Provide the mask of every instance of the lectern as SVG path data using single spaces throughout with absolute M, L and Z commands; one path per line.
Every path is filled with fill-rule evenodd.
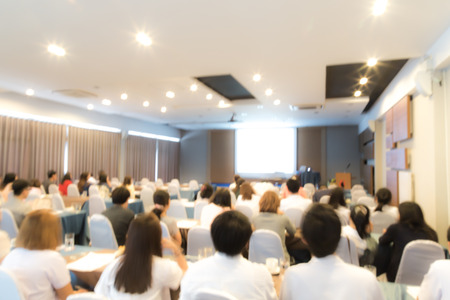
M 341 186 L 341 182 L 342 182 L 344 186 L 342 187 L 345 189 L 351 189 L 351 173 L 336 173 L 335 177 L 336 179 L 336 183 L 340 188 Z

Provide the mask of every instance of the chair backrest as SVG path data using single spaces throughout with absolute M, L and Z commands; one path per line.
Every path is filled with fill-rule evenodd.
M 96 185 L 93 184 L 89 186 L 89 193 L 90 197 L 92 195 L 100 195 L 99 190 L 97 186 L 98 185 Z
M 178 179 L 175 178 L 171 180 L 170 184 L 175 184 L 179 190 L 180 186 L 180 183 Z
M 258 229 L 253 232 L 250 239 L 248 259 L 253 262 L 265 264 L 267 258 L 271 257 L 281 259 L 279 258 L 284 258 L 284 252 L 281 240 L 279 236 L 274 232 L 270 230 L 262 229 Z
M 192 296 L 191 299 L 196 300 L 237 300 L 239 299 L 235 297 L 227 292 L 221 290 L 217 290 L 209 288 L 201 288 L 197 290 L 196 290 Z
M 327 204 L 329 203 L 330 195 L 325 195 L 321 197 L 319 201 L 319 202 L 323 204 Z
M 351 239 L 344 235 L 341 235 L 341 237 L 338 246 L 336 250 L 336 254 L 345 262 L 351 264 L 353 264 L 359 266 L 359 260 L 357 251 L 356 247 L 354 243 Z
M 187 255 L 194 256 L 198 256 L 198 250 L 206 247 L 209 248 L 215 249 L 211 236 L 210 229 L 206 227 L 198 226 L 194 226 L 188 231 L 187 242 Z
M 428 240 L 416 240 L 408 243 L 404 249 L 396 277 L 395 282 L 398 283 L 410 285 L 420 285 L 431 264 L 436 260 L 445 259 L 445 255 L 442 247 L 436 242 Z
M 197 190 L 199 189 L 199 185 L 197 180 L 193 179 L 189 181 L 189 189 L 193 190 Z
M 20 288 L 20 283 L 15 279 L 13 274 L 4 268 L 3 269 L 0 265 L 0 287 L 1 295 L 2 299 L 15 300 L 22 300 L 26 298 Z
M 351 189 L 351 191 L 358 190 L 364 190 L 364 189 L 363 185 L 359 184 L 355 184 Z
M 106 210 L 106 205 L 103 199 L 98 195 L 93 195 L 89 196 L 89 216 L 93 216 L 95 214 L 99 214 Z
M 162 238 L 170 239 L 170 234 L 169 230 L 167 226 L 164 222 L 160 221 L 160 223 L 162 234 Z M 173 251 L 169 249 L 163 249 L 163 255 L 173 255 Z
M 153 197 L 154 193 L 154 192 L 151 188 L 147 187 L 145 187 L 141 190 L 140 199 L 142 200 L 144 208 L 144 211 L 147 212 L 151 211 L 151 210 L 154 205 Z
M 108 300 L 104 296 L 97 294 L 93 292 L 88 292 L 86 293 L 81 293 L 69 295 L 66 299 L 69 300 Z
M 364 197 L 360 197 L 357 201 L 357 204 L 363 204 L 370 208 L 372 208 L 376 207 L 376 204 L 373 197 L 366 196 L 362 196 Z
M 253 216 L 253 212 L 252 208 L 246 205 L 240 204 L 239 204 L 235 206 L 235 210 L 239 211 L 244 214 L 248 218 L 251 223 L 252 221 Z
M 373 232 L 378 234 L 382 234 L 384 229 L 388 228 L 392 224 L 396 223 L 396 218 L 391 214 L 383 212 L 377 211 L 373 213 L 372 213 L 370 217 L 371 221 L 373 225 Z
M 304 188 L 305 191 L 309 199 L 312 199 L 313 194 L 314 196 L 315 189 L 314 185 L 311 183 L 306 183 L 303 188 Z
M 170 206 L 166 213 L 167 215 L 168 216 L 179 219 L 187 219 L 187 215 L 185 207 L 181 201 L 177 200 L 171 200 L 170 202 Z
M 152 192 L 155 192 L 157 188 L 156 189 L 156 184 L 154 182 L 150 182 L 148 183 L 147 183 L 146 187 L 150 188 L 154 191 Z
M 181 198 L 179 190 L 179 187 L 174 183 L 170 183 L 168 186 L 168 192 L 172 200 L 173 199 L 179 199 Z
M 53 210 L 60 211 L 64 210 L 65 209 L 65 205 L 63 200 L 60 194 L 58 193 L 54 193 L 56 194 L 52 194 L 52 206 Z
M 236 195 L 230 188 L 229 190 L 230 195 L 231 199 L 231 202 L 233 206 L 235 205 L 237 198 L 236 200 Z
M 160 178 L 158 178 L 155 183 L 156 187 L 159 188 L 163 186 L 164 184 L 163 180 Z
M 71 197 L 80 197 L 80 194 L 78 188 L 76 184 L 72 183 L 73 184 L 69 184 L 68 187 L 67 191 L 67 195 Z
M 140 184 L 141 186 L 145 186 L 146 185 L 150 182 L 149 179 L 144 177 L 144 178 L 141 179 Z
M 29 193 L 26 199 L 26 202 L 31 202 L 38 198 L 40 198 L 40 194 L 41 195 L 39 191 L 34 189 L 32 189 Z
M 304 213 L 302 209 L 298 207 L 289 207 L 284 211 L 285 215 L 289 218 L 292 223 L 296 228 L 300 228 L 303 216 L 303 212 Z
M 92 247 L 111 249 L 115 250 L 119 248 L 118 247 L 117 241 L 111 224 L 108 218 L 101 214 L 93 214 L 90 219 L 90 231 L 91 243 Z
M 57 185 L 55 184 L 50 184 L 48 188 L 49 192 L 49 194 L 52 194 L 59 193 L 59 190 Z
M 204 207 L 208 205 L 208 201 L 206 200 L 197 200 L 194 207 L 194 219 L 199 220 L 201 219 L 201 213 Z
M 1 229 L 8 233 L 10 239 L 12 239 L 16 238 L 18 231 L 17 223 L 16 222 L 14 216 L 10 210 L 3 208 L 1 211 L 0 230 Z
M 355 190 L 351 192 L 351 198 L 352 196 L 351 200 L 353 203 L 357 203 L 358 199 L 362 197 L 366 197 L 367 195 L 365 191 L 363 190 Z

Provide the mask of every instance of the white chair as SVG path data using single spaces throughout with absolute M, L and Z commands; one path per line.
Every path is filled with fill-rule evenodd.
M 265 264 L 267 258 L 271 257 L 281 259 L 279 258 L 284 258 L 284 252 L 281 240 L 279 236 L 274 232 L 269 230 L 263 229 L 258 229 L 253 232 L 250 239 L 248 259 L 253 262 Z
M 93 196 L 89 196 L 89 216 L 93 216 L 95 214 L 100 214 L 104 211 L 106 210 L 106 205 L 103 199 L 98 195 L 91 195 Z
M 44 186 L 41 184 L 40 186 L 41 194 L 43 195 L 47 194 L 46 193 Z
M 117 177 L 113 177 L 112 179 L 111 177 L 111 183 L 115 182 L 120 183 L 119 179 Z
M 38 190 L 32 189 L 29 193 L 26 199 L 26 202 L 33 202 L 35 199 L 40 198 L 40 194 L 41 195 Z
M 175 184 L 179 190 L 180 188 L 180 183 L 178 179 L 175 178 L 171 180 L 170 184 Z
M 197 190 L 199 189 L 199 185 L 197 180 L 193 179 L 189 181 L 189 189 L 192 190 Z
M 102 296 L 103 295 L 96 294 L 93 292 L 88 292 L 86 293 L 82 293 L 69 295 L 66 299 L 69 300 L 106 300 L 108 299 Z
M 437 260 L 445 259 L 445 255 L 442 247 L 436 242 L 428 240 L 416 240 L 408 243 L 404 249 L 396 277 L 395 283 L 420 286 L 425 274 L 427 273 L 432 263 Z
M 390 214 L 384 212 L 376 211 L 372 213 L 370 218 L 373 225 L 373 233 L 382 234 L 384 229 L 386 229 L 397 221 L 395 217 Z
M 305 192 L 306 192 L 309 199 L 312 199 L 312 195 L 313 196 L 315 192 L 315 188 L 313 184 L 311 183 L 306 183 L 303 188 L 304 188 Z
M 363 190 L 355 190 L 351 192 L 351 199 L 352 203 L 357 203 L 358 199 L 362 197 L 366 197 L 367 195 L 365 191 Z
M 231 199 L 231 204 L 234 206 L 236 202 L 237 198 L 236 200 L 236 196 L 235 193 L 231 190 L 229 190 L 230 195 Z
M 373 197 L 366 196 L 362 196 L 364 197 L 360 197 L 357 201 L 357 204 L 361 204 L 365 205 L 369 208 L 375 208 L 376 206 L 376 204 Z
M 20 288 L 20 283 L 16 280 L 14 276 L 10 271 L 5 269 L 0 266 L 0 283 L 1 299 L 16 300 L 24 300 L 25 298 L 24 294 L 23 293 Z
M 237 300 L 239 299 L 230 294 L 224 291 L 207 288 L 201 288 L 197 290 L 196 290 L 192 296 L 192 300 Z
M 330 195 L 325 195 L 321 197 L 319 201 L 320 203 L 324 204 L 328 204 L 330 199 Z
M 141 186 L 145 186 L 146 185 L 150 182 L 149 179 L 144 177 L 144 178 L 141 179 L 140 184 Z
M 160 223 L 162 234 L 162 238 L 170 239 L 170 234 L 169 230 L 167 226 L 164 222 L 160 221 Z M 173 255 L 173 251 L 169 249 L 163 249 L 163 255 Z
M 249 206 L 241 204 L 239 204 L 235 206 L 235 210 L 239 211 L 245 215 L 248 219 L 251 223 L 252 222 L 253 214 L 253 210 Z
M 171 199 L 169 208 L 166 213 L 168 216 L 179 219 L 187 219 L 187 215 L 185 207 L 181 201 L 177 200 L 172 200 Z
M 52 194 L 52 209 L 56 211 L 62 211 L 65 209 L 65 205 L 63 200 L 60 194 L 58 193 L 54 193 L 56 194 Z
M 151 188 L 145 187 L 141 190 L 140 199 L 142 200 L 145 212 L 150 212 L 154 206 L 154 203 L 153 198 L 154 192 Z
M 52 194 L 59 193 L 59 190 L 57 185 L 55 184 L 50 184 L 48 188 L 49 194 Z
M 164 183 L 162 179 L 160 178 L 158 178 L 155 183 L 155 184 L 157 188 L 162 188 L 160 187 L 164 186 Z
M 356 247 L 354 243 L 351 239 L 344 235 L 341 235 L 341 237 L 338 246 L 336 250 L 336 254 L 345 262 L 351 264 L 353 264 L 359 266 L 359 260 L 357 251 Z
M 303 216 L 303 212 L 304 213 L 302 209 L 298 207 L 289 207 L 284 211 L 285 215 L 289 218 L 292 223 L 296 228 L 300 228 Z
M 147 183 L 146 187 L 150 188 L 154 191 L 152 192 L 155 192 L 157 188 L 156 189 L 156 184 L 154 182 L 150 182 L 148 183 Z
M 174 183 L 170 183 L 168 186 L 168 192 L 172 200 L 174 196 L 176 200 L 177 199 L 181 199 L 181 196 L 179 191 L 179 187 Z
M 195 202 L 194 209 L 194 219 L 199 220 L 201 219 L 201 213 L 204 207 L 208 205 L 208 201 L 206 200 L 198 200 Z
M 18 231 L 18 227 L 13 214 L 12 214 L 10 210 L 3 208 L 1 211 L 0 229 L 1 229 L 8 233 L 9 237 L 11 240 L 15 238 L 16 238 Z
M 209 248 L 215 249 L 211 236 L 210 229 L 205 227 L 199 226 L 194 226 L 188 231 L 187 242 L 187 255 L 194 256 L 198 256 L 198 249 Z
M 95 185 L 93 184 L 89 186 L 89 194 L 90 196 L 95 195 L 100 195 L 98 187 Z
M 118 246 L 114 231 L 110 222 L 108 218 L 101 214 L 93 214 L 90 219 L 90 228 L 91 246 L 93 247 L 110 249 L 117 250 Z
M 74 197 L 80 197 L 80 194 L 78 188 L 76 184 L 72 183 L 73 184 L 69 184 L 68 187 L 67 192 L 67 196 Z
M 351 189 L 351 191 L 360 190 L 364 190 L 364 189 L 363 185 L 359 184 L 355 184 Z

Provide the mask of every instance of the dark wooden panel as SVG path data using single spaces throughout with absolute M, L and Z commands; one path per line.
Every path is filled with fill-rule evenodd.
M 389 168 L 403 170 L 408 169 L 407 156 L 407 149 L 405 148 L 395 148 L 397 149 L 393 149 L 386 152 L 386 166 Z
M 398 172 L 393 170 L 388 170 L 386 176 L 386 182 L 387 188 L 391 191 L 392 195 L 392 203 L 390 203 L 394 206 L 398 206 L 399 203 L 398 198 Z
M 393 109 L 389 109 L 391 110 L 387 111 L 385 116 L 386 122 L 386 134 L 392 134 L 393 130 Z
M 235 158 L 234 154 L 235 150 L 235 130 L 214 130 L 210 132 L 210 139 L 211 143 L 210 147 L 211 151 L 210 156 L 210 171 L 211 181 L 217 183 L 225 183 L 232 182 L 234 173 L 234 168 Z
M 372 141 L 368 143 L 363 147 L 363 152 L 365 160 L 366 159 L 374 159 L 374 141 Z
M 406 96 L 396 104 L 393 108 L 393 141 L 396 142 L 411 138 L 411 130 L 410 105 L 411 101 L 410 100 L 410 96 Z
M 363 170 L 363 183 L 364 187 L 368 192 L 369 194 L 373 195 L 374 193 L 374 167 L 370 165 L 364 165 Z
M 393 141 L 391 133 L 390 135 L 386 136 L 386 149 L 391 149 L 395 148 L 395 143 Z
M 312 127 L 308 128 L 297 128 L 297 170 L 303 165 L 310 167 L 315 171 L 320 172 L 322 167 L 322 145 L 322 136 L 323 127 Z

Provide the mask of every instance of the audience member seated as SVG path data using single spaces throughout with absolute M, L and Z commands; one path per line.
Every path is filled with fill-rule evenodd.
M 167 191 L 161 190 L 157 190 L 153 195 L 153 199 L 155 206 L 153 212 L 161 221 L 167 225 L 170 235 L 173 241 L 179 246 L 181 246 L 182 240 L 180 232 L 178 228 L 176 219 L 167 215 L 166 213 L 170 206 L 170 196 Z
M 113 206 L 104 211 L 102 214 L 108 218 L 113 228 L 116 238 L 118 245 L 120 246 L 125 244 L 126 236 L 129 226 L 131 222 L 134 218 L 134 212 L 128 208 L 128 200 L 130 196 L 129 192 L 126 188 L 122 187 L 117 187 L 112 194 L 112 198 Z
M 41 182 L 36 178 L 30 180 L 30 184 L 31 188 L 30 193 L 33 193 L 40 196 L 42 193 L 41 186 Z
M 0 201 L 7 202 L 8 200 L 8 195 L 9 193 L 12 189 L 12 184 L 17 178 L 16 174 L 14 173 L 6 173 L 3 179 L 0 187 L 2 199 L 0 199 Z
M 370 211 L 368 207 L 359 203 L 351 208 L 350 217 L 350 221 L 349 225 L 343 227 L 342 230 L 343 234 L 350 238 L 354 242 L 358 252 L 359 261 L 361 266 L 368 265 L 373 265 L 375 253 L 377 248 L 377 242 L 372 238 L 370 234 L 372 231 L 372 225 L 370 221 Z
M 322 197 L 326 195 L 330 195 L 333 189 L 334 189 L 338 186 L 337 185 L 332 183 L 330 184 L 329 184 L 328 188 L 324 189 L 321 188 L 320 190 L 315 192 L 312 199 L 314 203 L 319 203 L 321 198 Z
M 186 273 L 181 283 L 181 289 L 180 300 L 195 299 L 195 293 L 205 287 L 213 290 L 225 292 L 233 296 L 238 299 L 277 299 L 277 297 L 271 275 L 264 265 L 250 262 L 243 257 L 241 253 L 248 243 L 252 232 L 251 224 L 246 216 L 237 211 L 227 211 L 217 216 L 214 220 L 211 226 L 211 235 L 216 252 L 213 256 L 207 258 L 193 264 Z
M 187 268 L 187 263 L 178 246 L 168 239 L 161 239 L 161 229 L 160 222 L 156 216 L 152 213 L 148 213 L 139 216 L 131 222 L 128 234 L 124 254 L 109 264 L 103 272 L 95 288 L 95 293 L 99 294 L 109 299 L 167 299 L 167 295 L 164 294 L 169 288 L 174 290 L 178 289 L 182 277 Z M 173 250 L 174 255 L 174 259 L 168 259 L 162 258 L 162 248 Z
M 426 223 L 421 209 L 419 205 L 413 202 L 404 202 L 399 205 L 399 211 L 400 217 L 399 222 L 389 226 L 387 230 L 379 239 L 379 246 L 375 260 L 375 265 L 377 268 L 377 275 L 386 272 L 388 281 L 393 282 L 395 281 L 396 276 L 404 248 L 411 241 L 420 239 L 438 242 L 438 238 L 436 232 Z
M 236 197 L 237 198 L 240 194 L 240 189 L 241 185 L 246 181 L 242 178 L 238 178 L 236 182 L 236 184 L 234 188 L 233 187 L 232 192 L 234 192 L 234 193 Z
M 7 202 L 2 205 L 3 208 L 9 209 L 12 213 L 14 217 L 18 227 L 19 228 L 26 214 L 29 213 L 32 209 L 31 205 L 25 201 L 31 189 L 30 183 L 27 181 L 22 179 L 18 179 L 13 182 L 12 186 L 13 194 L 14 196 L 7 201 Z
M 205 200 L 209 201 L 209 200 L 212 195 L 214 191 L 213 187 L 208 183 L 204 183 L 201 187 L 199 192 L 198 193 L 197 200 Z
M 279 235 L 281 240 L 285 255 L 285 259 L 290 262 L 290 257 L 287 250 L 285 241 L 286 233 L 290 236 L 294 236 L 296 229 L 295 227 L 287 216 L 281 213 L 278 213 L 278 209 L 280 204 L 280 200 L 276 192 L 270 191 L 266 191 L 262 196 L 260 202 L 260 214 L 253 218 L 253 225 L 256 230 L 261 229 L 265 229 L 273 231 Z
M 135 190 L 132 178 L 130 177 L 132 176 L 126 176 L 124 177 L 123 186 L 125 187 L 129 190 L 131 199 L 135 199 Z
M 418 300 L 439 300 L 450 299 L 450 260 L 438 260 L 433 263 L 430 267 L 429 271 L 425 276 L 422 282 L 420 287 L 420 291 L 418 296 Z M 447 236 L 448 246 L 450 250 L 450 226 L 447 231 Z
M 247 206 L 251 208 L 253 213 L 253 216 L 256 216 L 259 212 L 259 204 L 260 198 L 255 192 L 252 187 L 250 183 L 246 182 L 245 182 L 241 185 L 240 190 L 240 194 L 238 197 L 235 205 L 243 205 Z
M 375 300 L 384 299 L 381 289 L 375 277 L 371 272 L 360 267 L 345 263 L 336 255 L 334 255 L 340 240 L 341 232 L 341 224 L 339 218 L 331 206 L 322 204 L 313 204 L 309 210 L 305 213 L 302 229 L 303 237 L 314 256 L 309 263 L 295 265 L 286 270 L 280 293 L 280 299 L 284 300 L 321 299 L 356 299 Z
M 0 265 L 6 255 L 10 252 L 11 245 L 8 233 L 2 230 L 0 230 Z
M 235 180 L 230 184 L 229 188 L 230 190 L 234 190 L 236 188 L 237 182 L 241 177 L 239 176 L 241 175 L 235 174 L 233 178 Z
M 308 206 L 313 202 L 309 199 L 304 198 L 297 193 L 299 193 L 300 185 L 299 181 L 296 180 L 292 178 L 286 182 L 287 190 L 287 196 L 286 198 L 281 200 L 280 206 L 280 210 L 284 212 L 288 207 L 299 207 L 304 211 L 306 210 Z
M 16 248 L 11 251 L 5 258 L 2 263 L 2 267 L 10 271 L 21 285 L 22 291 L 25 295 L 27 299 L 65 299 L 74 292 L 71 285 L 69 272 L 66 266 L 66 262 L 60 253 L 54 250 L 62 244 L 62 231 L 60 218 L 50 210 L 45 209 L 41 209 L 29 213 L 24 220 L 16 239 Z
M 61 180 L 61 182 L 59 185 L 59 190 L 62 196 L 67 196 L 67 190 L 69 185 L 72 184 L 72 177 L 70 172 L 67 172 L 63 177 Z
M 50 184 L 54 184 L 57 185 L 57 180 L 58 180 L 56 171 L 52 170 L 49 170 L 47 173 L 47 179 L 45 179 L 42 183 L 43 186 L 46 194 L 49 194 L 49 188 Z
M 89 188 L 91 184 L 88 181 L 89 176 L 90 176 L 89 172 L 83 172 L 80 176 L 80 178 L 78 184 L 78 188 L 80 195 L 86 194 L 85 195 L 89 196 Z
M 203 208 L 201 215 L 201 226 L 210 227 L 211 224 L 216 216 L 225 211 L 231 209 L 231 201 L 230 190 L 222 188 L 218 188 L 211 198 L 209 204 Z
M 106 173 L 104 172 L 100 172 L 99 177 L 99 182 L 98 186 L 99 190 L 99 194 L 102 199 L 107 199 L 110 197 L 112 189 L 110 183 L 109 184 L 109 179 Z
M 293 175 L 290 179 L 297 181 L 299 185 L 298 194 L 299 195 L 307 200 L 308 196 L 306 192 L 301 185 L 300 177 Z M 281 199 L 284 199 L 288 197 L 289 195 L 289 190 L 287 186 L 287 181 L 286 184 L 283 184 L 281 192 Z
M 376 193 L 375 198 L 375 202 L 377 205 L 374 211 L 375 212 L 376 212 L 384 213 L 392 215 L 397 221 L 399 218 L 399 211 L 397 207 L 391 205 L 392 195 L 389 189 L 385 188 L 380 188 Z
M 336 212 L 341 221 L 342 226 L 349 225 L 350 210 L 346 207 L 346 203 L 344 197 L 344 192 L 342 188 L 336 188 L 332 190 L 330 194 L 330 198 L 328 204 L 331 205 Z

